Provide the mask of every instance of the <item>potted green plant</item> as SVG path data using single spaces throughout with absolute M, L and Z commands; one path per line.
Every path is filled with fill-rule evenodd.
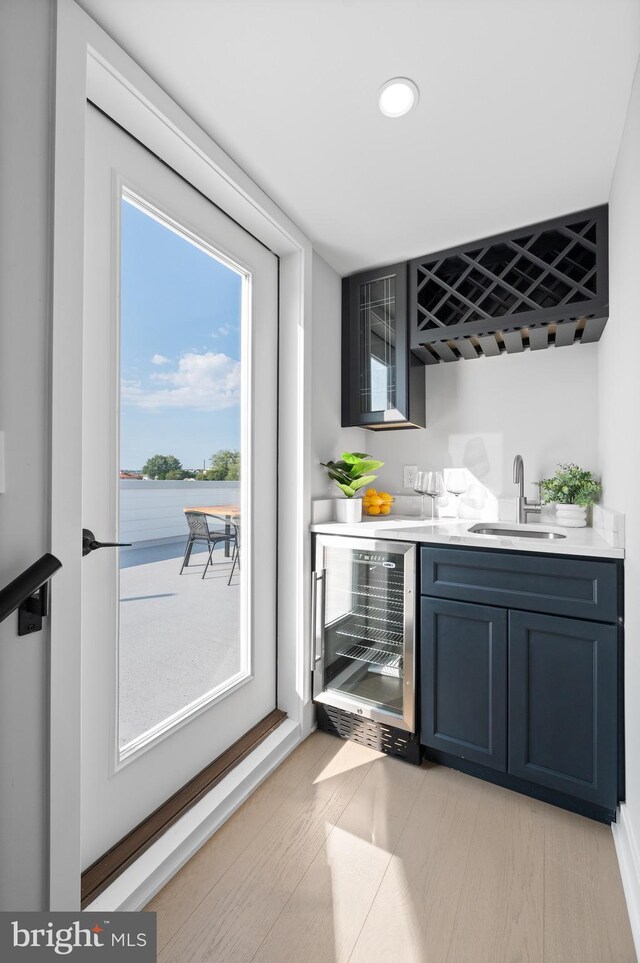
M 556 515 L 558 524 L 564 527 L 585 527 L 587 523 L 587 508 L 597 501 L 602 489 L 601 484 L 594 479 L 592 472 L 582 469 L 574 463 L 559 465 L 553 477 L 544 479 L 540 483 L 543 503 L 556 503 Z
M 374 481 L 377 475 L 371 473 L 382 467 L 384 462 L 372 459 L 369 455 L 362 453 L 343 452 L 340 460 L 321 463 L 327 470 L 329 478 L 334 481 L 346 497 L 336 501 L 336 519 L 341 522 L 353 523 L 361 521 L 362 511 L 362 500 L 355 497 L 360 489 Z

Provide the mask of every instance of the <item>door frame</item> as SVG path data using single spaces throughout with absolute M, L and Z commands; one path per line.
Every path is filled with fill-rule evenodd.
M 287 509 L 278 516 L 277 705 L 289 715 L 260 756 L 261 774 L 252 779 L 249 759 L 244 791 L 235 780 L 228 797 L 218 791 L 209 807 L 193 810 L 182 845 L 174 832 L 175 853 L 160 852 L 161 872 L 147 853 L 137 881 L 154 876 L 157 889 L 221 823 L 285 753 L 310 732 L 313 722 L 310 686 L 309 603 L 307 588 L 310 577 L 310 351 L 312 247 L 308 239 L 226 153 L 72 0 L 57 0 L 55 45 L 51 385 L 51 549 L 64 563 L 52 589 L 50 629 L 49 799 L 49 909 L 80 909 L 81 649 L 81 455 L 82 341 L 84 267 L 84 177 L 86 100 L 90 100 L 177 171 L 279 257 L 279 427 L 278 460 L 288 470 L 279 472 L 278 499 Z M 126 904 L 125 882 L 117 899 L 114 910 Z

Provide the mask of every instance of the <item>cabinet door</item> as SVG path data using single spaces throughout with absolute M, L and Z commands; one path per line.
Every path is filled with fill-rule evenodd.
M 424 426 L 424 366 L 419 360 L 409 357 L 407 311 L 407 262 L 352 276 L 343 281 L 342 406 L 342 426 L 385 427 Z
M 421 603 L 421 744 L 504 772 L 506 768 L 506 694 L 507 610 L 453 601 L 448 601 L 423 597 Z
M 615 626 L 539 614 L 511 611 L 509 615 L 509 772 L 515 776 L 611 808 L 617 804 L 617 630 Z

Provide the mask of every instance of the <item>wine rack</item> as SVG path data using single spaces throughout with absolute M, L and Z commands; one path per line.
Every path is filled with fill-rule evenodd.
M 445 362 L 546 348 L 598 341 L 608 318 L 608 208 L 604 205 L 412 260 L 409 264 L 409 295 L 412 351 L 426 364 Z

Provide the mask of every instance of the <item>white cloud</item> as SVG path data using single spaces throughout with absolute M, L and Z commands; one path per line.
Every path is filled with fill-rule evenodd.
M 212 333 L 210 337 L 215 338 L 222 336 L 224 337 L 232 332 L 238 330 L 237 326 L 230 323 L 223 323 L 218 329 L 217 331 Z
M 188 352 L 181 357 L 175 370 L 155 373 L 150 376 L 155 387 L 146 387 L 138 381 L 122 381 L 122 401 L 147 409 L 170 408 L 192 408 L 205 411 L 224 409 L 238 404 L 240 400 L 241 372 L 240 362 L 222 353 L 207 352 L 202 354 L 195 352 Z
M 156 353 L 151 359 L 151 363 L 155 365 L 164 365 L 169 363 L 170 359 L 160 354 Z

